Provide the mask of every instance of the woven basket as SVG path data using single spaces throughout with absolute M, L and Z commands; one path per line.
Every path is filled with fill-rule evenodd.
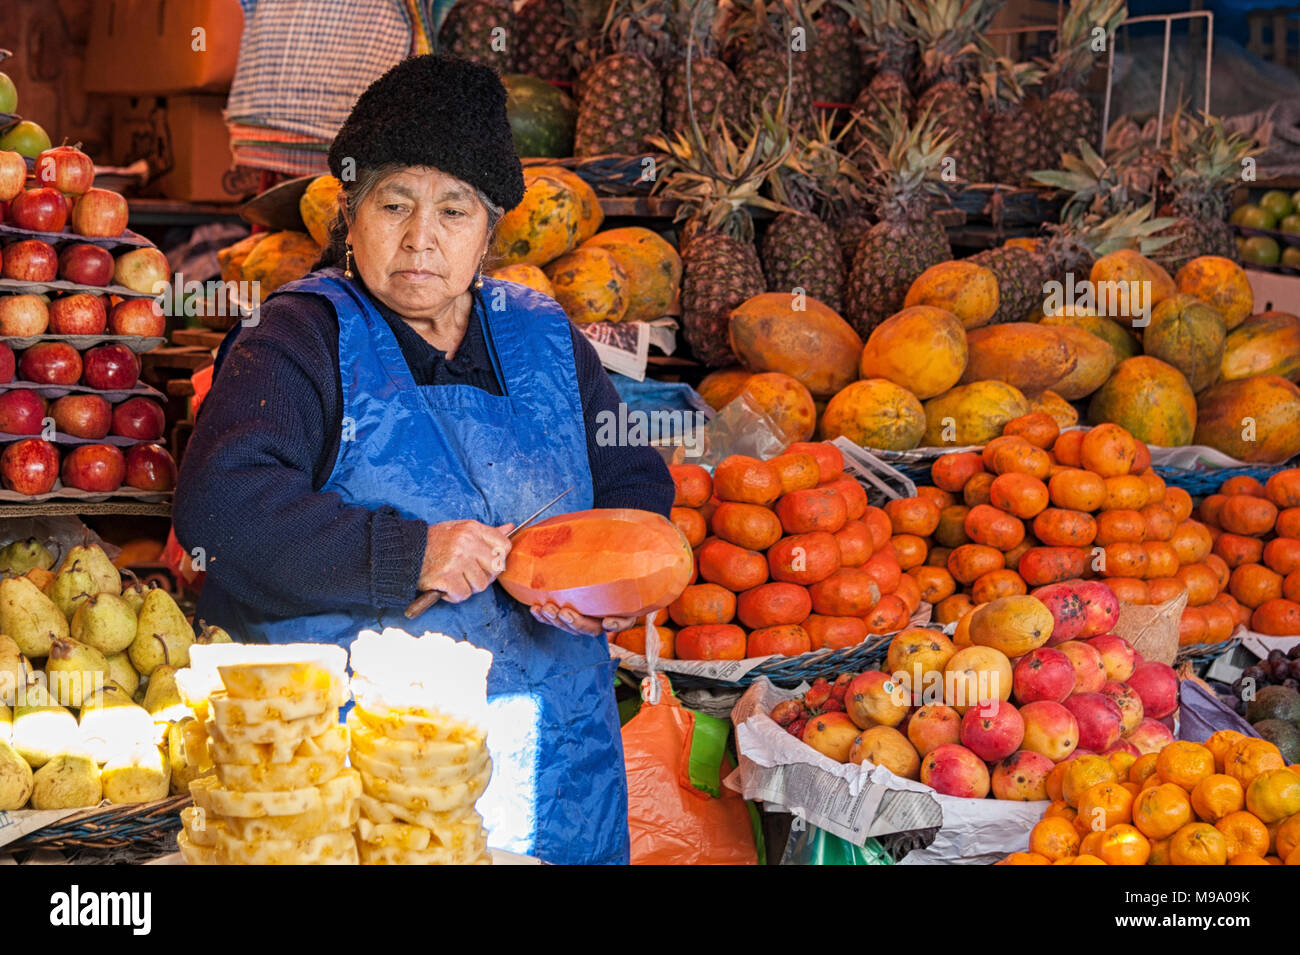
M 2 847 L 4 852 L 49 849 L 84 855 L 90 853 L 128 853 L 135 861 L 162 856 L 176 851 L 176 834 L 181 828 L 180 811 L 193 803 L 189 794 L 181 794 L 151 803 L 97 807 L 65 817 Z
M 1175 659 L 1175 666 L 1189 661 L 1197 668 L 1211 663 L 1218 658 L 1235 650 L 1241 643 L 1240 633 L 1244 632 L 1244 628 L 1240 627 L 1229 639 L 1216 643 L 1203 643 L 1184 645 L 1179 646 Z
M 1164 480 L 1166 484 L 1184 489 L 1193 496 L 1203 496 L 1216 493 L 1221 485 L 1230 478 L 1238 476 L 1252 477 L 1264 483 L 1270 476 L 1288 467 L 1284 465 L 1226 468 L 1215 470 L 1194 470 L 1181 468 L 1157 466 L 1153 468 Z
M 648 160 L 660 165 L 668 158 L 661 154 L 648 153 L 639 155 L 614 154 L 587 158 L 570 157 L 564 158 L 528 158 L 521 161 L 525 168 L 532 166 L 557 166 L 568 169 L 581 178 L 599 194 L 610 196 L 649 195 L 656 182 L 656 178 L 647 177 Z

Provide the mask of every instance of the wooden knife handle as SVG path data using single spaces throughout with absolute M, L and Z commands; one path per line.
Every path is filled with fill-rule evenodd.
M 415 619 L 426 611 L 445 595 L 440 590 L 431 590 L 422 594 L 407 606 L 404 616 L 408 619 Z

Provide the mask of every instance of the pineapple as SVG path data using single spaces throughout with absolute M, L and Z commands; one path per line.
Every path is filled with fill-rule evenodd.
M 910 125 L 904 112 L 891 109 L 884 121 L 865 142 L 875 166 L 867 189 L 879 220 L 859 242 L 846 283 L 844 316 L 865 340 L 874 328 L 901 308 L 908 288 L 927 267 L 953 258 L 945 230 L 933 218 L 934 200 L 945 192 L 938 178 L 939 165 L 952 148 L 952 136 L 939 134 L 937 119 L 924 112 Z
M 1099 121 L 1095 108 L 1082 91 L 1084 85 L 1100 51 L 1094 49 L 1093 29 L 1100 27 L 1105 30 L 1107 44 L 1113 41 L 1114 32 L 1127 17 L 1125 0 L 1073 0 L 1060 25 L 1052 56 L 1047 64 L 1045 85 L 1052 92 L 1039 106 L 1039 120 L 1045 146 L 1051 153 L 1047 165 L 1055 166 L 1059 154 L 1074 152 L 1080 139 L 1096 145 L 1099 138 Z
M 765 290 L 764 276 L 753 242 L 753 223 L 749 207 L 787 212 L 785 207 L 760 195 L 759 187 L 785 159 L 790 147 L 778 148 L 767 129 L 758 127 L 742 151 L 722 121 L 717 119 L 701 136 L 652 137 L 652 145 L 669 155 L 667 175 L 660 180 L 658 189 L 664 196 L 681 200 L 677 220 L 686 219 L 679 242 L 683 268 L 681 299 L 683 334 L 695 357 L 709 367 L 720 367 L 737 363 L 729 341 L 729 312 L 740 304 Z
M 989 0 L 903 0 L 916 25 L 921 51 L 921 84 L 925 90 L 916 105 L 917 114 L 930 114 L 952 140 L 951 152 L 957 178 L 970 182 L 984 182 L 988 175 L 988 145 L 982 120 L 980 99 L 973 89 L 973 70 L 976 39 L 987 26 L 999 5 Z
M 887 110 L 911 110 L 913 103 L 907 80 L 915 54 L 914 31 L 901 0 L 855 0 L 851 9 L 863 34 L 864 62 L 875 73 L 868 85 L 859 92 L 853 103 L 852 113 L 858 120 L 851 142 L 854 155 L 858 155 L 868 129 L 881 125 Z
M 439 46 L 443 51 L 494 69 L 501 73 L 511 72 L 513 68 L 513 46 L 515 39 L 515 17 L 509 0 L 458 0 L 447 13 L 438 35 Z
M 707 124 L 716 113 L 731 124 L 741 121 L 743 100 L 736 78 L 727 65 L 716 57 L 716 43 L 713 27 L 717 9 L 713 0 L 702 0 L 692 3 L 687 0 L 671 0 L 673 11 L 672 30 L 678 58 L 665 80 L 664 94 L 665 112 L 665 129 L 668 133 L 683 132 L 690 128 L 690 107 L 693 103 L 697 123 Z M 688 80 L 687 56 L 689 52 L 690 103 L 687 96 Z
M 1168 210 L 1177 218 L 1165 234 L 1173 240 L 1157 254 L 1156 259 L 1172 273 L 1191 259 L 1201 255 L 1216 255 L 1239 261 L 1234 231 L 1227 221 L 1231 190 L 1241 180 L 1242 160 L 1259 152 L 1252 138 L 1227 132 L 1221 120 L 1207 114 L 1200 120 L 1175 113 L 1170 140 L 1169 172 L 1173 197 Z
M 605 6 L 597 0 L 529 0 L 516 16 L 515 71 L 550 80 L 571 81 L 581 69 L 590 64 L 583 62 L 585 54 L 589 56 L 593 37 L 598 33 L 604 14 Z
M 794 129 L 802 129 L 811 123 L 812 113 L 811 75 L 808 52 L 795 52 L 792 47 L 793 28 L 797 25 L 806 27 L 783 7 L 765 0 L 734 0 L 734 17 L 728 27 L 729 49 L 734 72 L 746 101 L 746 111 L 753 122 L 759 122 L 763 113 L 775 114 L 782 99 L 788 99 L 787 113 Z
M 1029 63 L 1015 63 L 1003 56 L 989 59 L 987 69 L 982 75 L 981 91 L 984 96 L 987 114 L 985 124 L 989 158 L 989 177 L 996 183 L 1019 184 L 1027 180 L 1030 173 L 1047 165 L 1049 160 L 1043 147 L 1041 129 L 1036 114 L 1025 106 L 1025 90 L 1042 80 L 1043 70 Z
M 1139 203 L 1135 195 L 1131 193 L 1128 177 L 1118 161 L 1110 162 L 1096 153 L 1085 139 L 1079 142 L 1080 155 L 1064 154 L 1060 157 L 1062 169 L 1034 172 L 1030 178 L 1037 183 L 1052 187 L 1070 194 L 1062 210 L 1062 219 L 1074 219 L 1086 217 L 1108 218 L 1136 207 Z
M 851 103 L 862 85 L 862 76 L 850 14 L 833 0 L 810 0 L 804 9 L 809 22 L 810 79 L 812 96 L 815 101 L 834 103 Z
M 831 221 L 838 222 L 855 212 L 863 196 L 861 177 L 855 165 L 838 148 L 847 128 L 832 134 L 832 117 L 821 119 L 816 136 L 802 137 L 784 162 L 768 179 L 772 197 L 795 211 L 780 214 L 768 227 L 761 243 L 761 258 L 768 291 L 787 291 L 802 287 L 809 295 L 839 312 L 842 306 L 842 290 L 847 266 Z
M 602 46 L 613 51 L 596 62 L 582 77 L 575 137 L 574 156 L 585 157 L 613 154 L 636 154 L 642 152 L 645 138 L 658 132 L 662 118 L 662 90 L 659 68 L 671 47 L 664 0 L 616 0 L 609 8 L 601 38 Z

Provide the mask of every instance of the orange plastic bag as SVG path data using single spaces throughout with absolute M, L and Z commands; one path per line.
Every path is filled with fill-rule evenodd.
M 665 675 L 655 674 L 660 690 L 654 703 L 650 676 L 641 682 L 641 709 L 621 728 L 629 792 L 629 823 L 632 865 L 758 864 L 751 810 L 740 795 L 720 784 L 720 778 L 733 768 L 722 747 L 729 725 L 721 720 L 685 709 L 674 695 Z

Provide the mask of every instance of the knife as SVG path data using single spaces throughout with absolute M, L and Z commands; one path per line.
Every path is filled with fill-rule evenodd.
M 405 609 L 405 618 L 414 619 L 423 613 L 445 595 L 441 590 L 431 590 L 420 595 Z M 507 534 L 507 539 L 513 539 L 515 535 L 536 521 L 539 517 L 574 489 L 570 486 L 526 518 Z

